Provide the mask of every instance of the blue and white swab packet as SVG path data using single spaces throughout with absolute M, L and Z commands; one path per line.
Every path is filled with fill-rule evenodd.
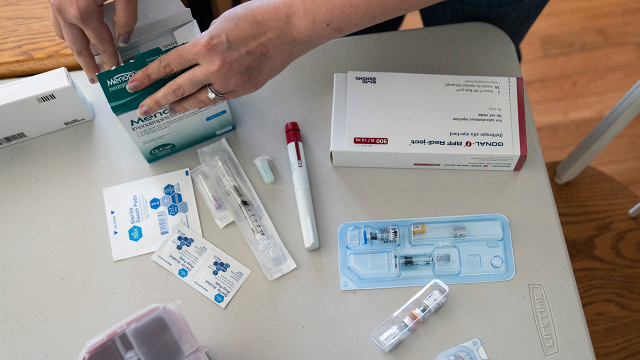
M 223 308 L 225 307 L 250 274 L 250 270 L 197 234 L 182 224 L 178 224 L 152 256 L 153 260 Z
M 481 341 L 477 337 L 464 343 L 444 351 L 437 356 L 435 360 L 489 360 L 486 354 Z
M 196 205 L 194 192 L 189 169 L 185 169 L 103 189 L 112 253 L 114 261 L 154 252 L 177 224 L 182 224 L 199 234 L 202 233 Z

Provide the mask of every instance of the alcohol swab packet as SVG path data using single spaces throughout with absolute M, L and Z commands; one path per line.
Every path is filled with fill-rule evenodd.
M 224 309 L 251 272 L 249 269 L 184 225 L 178 224 L 153 255 L 152 259 Z
M 154 252 L 177 224 L 182 224 L 199 234 L 202 233 L 196 205 L 194 190 L 189 169 L 183 169 L 177 171 L 103 189 L 112 253 L 114 261 Z

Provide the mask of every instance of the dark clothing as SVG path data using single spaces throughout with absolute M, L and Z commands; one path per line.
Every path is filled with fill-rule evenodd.
M 477 21 L 491 24 L 503 30 L 511 39 L 516 49 L 519 60 L 521 57 L 519 45 L 534 22 L 547 4 L 549 0 L 447 0 L 440 3 L 421 9 L 420 13 L 425 27 L 432 26 Z M 403 16 L 401 16 L 359 31 L 350 35 L 356 35 L 397 30 L 402 22 Z

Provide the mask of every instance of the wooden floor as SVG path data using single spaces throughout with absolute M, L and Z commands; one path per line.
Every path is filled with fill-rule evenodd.
M 616 103 L 640 78 L 640 0 L 551 0 L 521 44 L 523 77 L 539 135 L 545 162 L 561 161 L 589 132 Z M 592 165 L 622 183 L 636 194 L 640 196 L 640 140 L 640 117 L 638 117 L 595 159 Z M 418 13 L 412 13 L 405 18 L 404 28 L 422 27 Z
M 592 167 L 587 167 L 581 174 L 569 183 L 562 185 L 556 184 L 549 176 L 581 300 L 597 360 L 640 359 L 640 218 L 632 218 L 624 211 L 636 204 L 640 198 L 619 182 L 608 175 Z M 550 175 L 559 162 L 546 163 Z
M 551 0 L 522 43 L 522 71 L 546 163 L 562 160 L 640 78 L 640 0 Z M 636 194 L 640 195 L 640 135 L 640 117 L 637 117 L 591 164 L 622 183 Z
M 552 176 L 557 161 L 562 160 L 640 78 L 640 0 L 551 0 L 522 42 L 522 72 L 548 170 Z M 604 150 L 591 164 L 596 169 L 588 168 L 573 181 L 563 186 L 552 185 L 558 210 L 595 353 L 599 360 L 640 359 L 640 219 L 631 219 L 625 212 L 640 200 L 640 117 L 636 117 Z

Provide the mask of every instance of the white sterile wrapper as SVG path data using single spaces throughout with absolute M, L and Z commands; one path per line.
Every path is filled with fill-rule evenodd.
M 182 224 L 176 226 L 172 232 L 153 255 L 152 259 L 224 309 L 251 272 L 251 271 L 224 252 Z
M 228 224 L 234 221 L 230 211 L 227 209 L 222 201 L 217 189 L 211 188 L 207 185 L 210 181 L 207 176 L 201 165 L 191 170 L 193 181 L 201 196 L 204 198 L 205 202 L 216 222 L 221 229 Z
M 296 265 L 286 249 L 275 229 L 266 211 L 234 154 L 224 138 L 197 151 L 204 171 L 209 181 L 205 179 L 208 187 L 216 189 L 221 197 L 225 206 L 231 213 L 236 223 L 265 274 L 269 280 L 273 280 L 285 274 L 294 269 Z
M 184 169 L 173 172 L 103 189 L 112 253 L 114 261 L 128 258 L 152 252 L 156 250 L 171 231 L 177 224 L 182 224 L 201 235 L 201 227 L 196 205 L 194 192 L 189 169 Z

